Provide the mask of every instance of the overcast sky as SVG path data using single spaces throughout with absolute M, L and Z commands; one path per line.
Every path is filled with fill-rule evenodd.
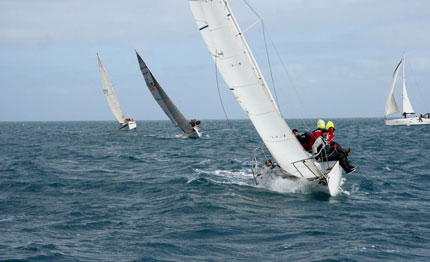
M 188 4 L 187 0 L 55 0 L 0 0 L 0 121 L 65 120 L 114 120 L 102 92 L 96 53 L 100 55 L 123 109 L 126 114 L 139 120 L 167 119 L 149 92 L 140 73 L 134 49 L 138 51 L 167 93 L 187 118 L 210 119 L 225 119 L 218 97 L 214 64 L 201 37 Z M 247 0 L 264 20 L 277 95 L 282 113 L 288 118 L 382 117 L 393 71 L 405 49 L 407 56 L 407 81 L 409 96 L 416 112 L 421 113 L 430 112 L 430 0 Z M 260 24 L 247 31 L 245 35 L 268 83 L 273 88 L 267 63 L 261 26 Z M 243 30 L 258 19 L 241 0 L 231 0 L 230 4 Z M 246 118 L 221 78 L 220 83 L 223 100 L 230 118 Z M 394 90 L 400 104 L 400 85 Z

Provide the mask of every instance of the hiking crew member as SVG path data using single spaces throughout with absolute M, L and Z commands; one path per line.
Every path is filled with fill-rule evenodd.
M 330 147 L 334 147 L 333 142 L 335 128 L 334 127 L 334 123 L 332 121 L 328 121 L 326 127 L 326 128 L 328 131 L 328 141 L 330 145 Z
M 302 146 L 305 142 L 305 141 L 302 135 L 300 135 L 299 131 L 297 129 L 293 129 L 292 131 L 294 135 L 295 135 L 297 139 L 300 143 Z
M 309 132 L 307 132 L 302 134 L 301 135 L 297 129 L 293 129 L 293 133 L 296 137 L 299 142 L 303 147 L 306 151 L 311 151 L 312 149 L 310 142 L 312 134 Z
M 335 129 L 334 124 L 332 121 L 328 121 L 326 127 L 326 128 L 328 131 L 328 141 L 332 150 L 336 147 L 339 152 L 343 152 L 347 158 L 351 150 L 349 148 L 346 150 L 338 143 L 334 141 L 333 141 Z
M 321 132 L 322 135 L 316 139 L 312 147 L 312 151 L 313 155 L 317 160 L 322 161 L 339 161 L 339 163 L 348 175 L 349 174 L 355 171 L 356 167 L 350 165 L 347 159 L 346 155 L 335 147 L 331 149 L 328 139 L 328 129 L 322 129 Z
M 311 148 L 317 138 L 321 136 L 322 133 L 321 132 L 322 129 L 325 129 L 325 121 L 320 119 L 317 123 L 317 129 L 312 132 L 312 136 L 310 142 L 310 144 Z
M 321 135 L 316 139 L 312 146 L 312 153 L 315 158 L 316 159 L 322 161 L 326 158 L 330 150 L 328 140 L 327 138 L 328 132 L 326 129 L 322 129 L 321 131 Z

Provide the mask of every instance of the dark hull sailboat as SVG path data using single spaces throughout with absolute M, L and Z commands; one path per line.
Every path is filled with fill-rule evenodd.
M 183 131 L 183 134 L 179 135 L 179 137 L 186 138 L 197 138 L 201 137 L 201 133 L 199 125 L 201 121 L 196 121 L 194 120 L 188 121 L 180 111 L 162 88 L 149 69 L 139 54 L 136 51 L 136 53 L 141 71 L 146 83 L 149 90 L 157 102 L 168 117 L 175 125 Z

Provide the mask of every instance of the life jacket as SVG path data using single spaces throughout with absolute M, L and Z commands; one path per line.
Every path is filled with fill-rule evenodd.
M 317 129 L 312 132 L 312 136 L 309 145 L 310 143 L 311 148 L 317 138 L 321 136 L 322 135 L 322 131 L 321 129 Z
M 328 131 L 328 143 L 329 143 L 331 148 L 334 147 L 333 141 L 334 135 L 334 131 L 332 130 L 333 131 Z

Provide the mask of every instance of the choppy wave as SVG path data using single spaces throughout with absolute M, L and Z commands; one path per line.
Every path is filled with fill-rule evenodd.
M 202 121 L 203 139 L 179 139 L 174 137 L 179 131 L 167 121 L 138 121 L 138 129 L 131 132 L 117 132 L 115 122 L 50 122 L 0 123 L 0 251 L 0 261 L 426 261 L 429 256 L 430 230 L 428 226 L 430 205 L 428 156 L 430 151 L 430 134 L 427 127 L 386 127 L 381 119 L 340 119 L 334 121 L 336 126 L 336 140 L 344 146 L 352 148 L 350 159 L 358 168 L 354 174 L 345 176 L 342 182 L 342 194 L 335 197 L 311 194 L 304 184 L 281 180 L 270 189 L 255 185 L 252 173 L 252 150 L 262 144 L 248 120 L 231 121 L 240 132 L 241 144 L 232 133 L 226 121 Z M 289 125 L 302 131 L 313 129 L 315 120 L 290 120 Z

